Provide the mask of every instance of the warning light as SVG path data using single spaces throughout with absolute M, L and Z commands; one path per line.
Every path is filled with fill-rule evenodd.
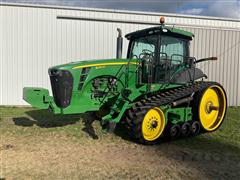
M 160 17 L 160 24 L 164 24 L 165 20 L 165 18 L 164 17 Z

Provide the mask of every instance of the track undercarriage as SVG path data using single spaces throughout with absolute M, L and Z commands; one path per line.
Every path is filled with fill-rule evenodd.
M 226 108 L 226 96 L 220 84 L 213 82 L 207 82 L 199 81 L 201 82 L 196 82 L 191 85 L 175 88 L 165 92 L 161 92 L 150 94 L 148 97 L 137 102 L 126 112 L 126 119 L 125 124 L 130 135 L 132 137 L 137 141 L 141 143 L 148 144 L 156 143 L 161 137 L 168 137 L 171 139 L 182 136 L 184 137 L 192 135 L 194 136 L 204 132 L 213 131 L 217 129 L 221 124 L 225 114 Z M 214 89 L 217 95 L 220 96 L 220 102 L 225 104 L 223 108 L 221 108 L 215 104 L 201 104 L 202 99 L 205 98 L 207 91 L 212 89 Z M 211 116 L 212 113 L 216 114 L 215 119 L 210 119 L 211 122 L 205 123 L 206 119 L 202 119 L 202 115 Z M 172 110 L 176 110 L 185 111 L 182 118 Z M 201 107 L 206 108 L 204 113 L 201 111 Z M 211 101 L 206 103 L 212 103 Z

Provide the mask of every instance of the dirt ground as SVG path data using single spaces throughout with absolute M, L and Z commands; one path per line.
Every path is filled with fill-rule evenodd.
M 98 139 L 93 139 L 89 134 L 84 131 L 84 125 L 83 120 L 89 118 L 88 115 L 77 117 L 58 117 L 56 118 L 44 111 L 28 109 L 7 110 L 3 108 L 0 123 L 0 131 L 1 135 L 0 148 L 0 179 L 88 179 L 240 179 L 240 135 L 239 109 L 232 110 L 233 116 L 228 115 L 226 122 L 222 128 L 216 132 L 170 142 L 164 142 L 160 144 L 152 146 L 146 146 L 135 143 L 125 138 L 125 133 L 120 127 L 115 134 L 104 133 L 100 126 L 99 121 L 95 121 L 93 125 Z M 13 116 L 11 111 L 16 112 Z

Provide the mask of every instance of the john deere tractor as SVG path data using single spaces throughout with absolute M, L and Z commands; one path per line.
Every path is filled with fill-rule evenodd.
M 48 109 L 57 114 L 69 114 L 84 113 L 90 111 L 95 111 L 101 119 L 102 124 L 108 124 L 113 127 L 120 122 L 124 124 L 131 137 L 140 143 L 147 144 L 153 144 L 159 141 L 164 136 L 172 138 L 190 136 L 194 136 L 204 132 L 212 132 L 220 127 L 225 117 L 227 106 L 226 94 L 222 86 L 216 82 L 204 81 L 208 77 L 196 65 L 204 61 L 209 61 L 216 60 L 216 57 L 197 59 L 189 56 L 189 50 L 190 42 L 194 36 L 192 33 L 172 27 L 165 26 L 162 18 L 159 26 L 145 29 L 130 33 L 125 36 L 129 41 L 128 50 L 126 59 L 121 58 L 122 50 L 122 39 L 121 30 L 118 28 L 117 49 L 117 59 L 92 60 L 82 61 L 51 67 L 48 71 L 51 83 L 53 97 L 49 96 L 49 91 L 43 88 L 25 87 L 23 90 L 23 96 L 24 100 L 33 106 L 42 109 Z

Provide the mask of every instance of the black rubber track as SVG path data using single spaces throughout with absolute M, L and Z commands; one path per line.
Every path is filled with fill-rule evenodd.
M 179 100 L 183 98 L 188 97 L 194 94 L 194 98 L 199 98 L 201 92 L 203 92 L 209 87 L 215 85 L 222 87 L 219 83 L 213 82 L 208 82 L 200 81 L 194 83 L 190 85 L 182 86 L 177 88 L 171 89 L 165 92 L 156 92 L 148 95 L 148 98 L 139 101 L 134 104 L 131 108 L 127 110 L 126 115 L 126 119 L 125 124 L 128 132 L 130 136 L 131 137 L 136 141 L 143 144 L 154 144 L 159 140 L 153 141 L 146 141 L 143 136 L 142 133 L 142 121 L 145 115 L 148 111 L 148 110 L 153 108 L 155 107 L 159 107 L 165 105 L 167 105 L 177 100 Z M 197 104 L 193 104 L 193 109 L 196 109 Z M 198 102 L 196 101 L 192 100 L 194 101 L 192 102 Z M 167 132 L 163 132 L 163 134 L 165 133 Z

